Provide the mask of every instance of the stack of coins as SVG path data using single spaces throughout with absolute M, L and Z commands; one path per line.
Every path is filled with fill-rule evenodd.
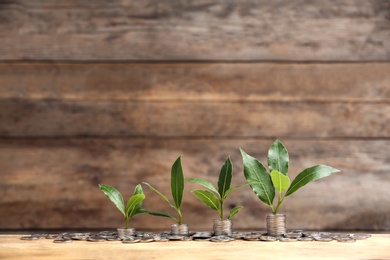
M 133 228 L 119 228 L 117 229 L 118 235 L 121 239 L 125 238 L 125 236 L 133 236 L 135 233 L 135 229 Z
M 175 236 L 188 236 L 189 234 L 189 229 L 187 224 L 172 224 L 171 227 L 171 234 Z
M 213 227 L 215 236 L 224 235 L 231 235 L 232 233 L 232 221 L 228 219 L 214 219 L 214 225 Z
M 284 235 L 286 232 L 286 215 L 284 214 L 271 214 L 273 215 L 268 215 L 266 219 L 267 227 L 267 232 L 268 236 L 273 236 L 275 237 Z

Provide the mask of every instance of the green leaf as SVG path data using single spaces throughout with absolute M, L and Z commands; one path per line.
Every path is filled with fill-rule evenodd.
M 285 195 L 285 196 L 289 196 L 308 183 L 315 180 L 326 177 L 334 173 L 339 172 L 341 171 L 339 170 L 326 165 L 317 165 L 306 169 L 299 174 L 297 176 L 292 182 L 290 186 Z
M 143 194 L 144 194 L 143 191 L 141 184 L 139 184 L 135 187 L 134 194 L 132 195 Z M 141 210 L 143 203 L 143 199 L 142 201 L 138 203 L 139 204 L 135 207 L 135 211 L 134 215 L 142 213 Z
M 209 182 L 205 180 L 198 178 L 187 178 L 184 180 L 191 182 L 199 184 L 209 189 L 219 195 L 218 190 Z
M 221 199 L 224 200 L 225 200 L 230 193 L 236 189 L 240 188 L 241 187 L 249 185 L 249 183 L 246 183 L 242 184 L 229 188 L 225 193 L 223 198 Z
M 232 219 L 232 217 L 238 213 L 240 209 L 245 208 L 242 206 L 237 206 L 233 208 L 233 210 L 232 208 L 228 217 L 228 219 Z
M 117 190 L 113 187 L 107 185 L 101 184 L 99 184 L 99 187 L 103 192 L 114 204 L 120 211 L 124 216 L 126 216 L 124 203 L 123 198 L 119 191 Z
M 211 192 L 207 190 L 195 190 L 191 192 L 193 192 L 195 196 L 208 206 L 213 209 L 219 211 L 219 201 L 217 197 Z
M 289 177 L 283 174 L 276 170 L 272 170 L 271 174 L 271 178 L 274 186 L 278 191 L 282 192 L 288 188 L 290 184 L 290 180 Z
M 289 157 L 287 150 L 283 144 L 278 140 L 276 140 L 272 145 L 269 150 L 268 153 L 268 164 L 270 171 L 275 170 L 285 175 L 288 175 Z
M 126 216 L 129 218 L 133 217 L 137 212 L 137 206 L 145 199 L 145 195 L 143 194 L 138 194 L 131 196 L 127 203 L 126 208 Z
M 275 190 L 271 178 L 266 169 L 258 160 L 253 157 L 249 155 L 240 148 L 242 156 L 244 167 L 244 174 L 246 179 L 250 185 L 252 189 L 258 197 L 261 200 L 272 207 L 272 203 L 275 195 Z
M 181 155 L 174 163 L 171 170 L 171 190 L 173 199 L 177 209 L 179 209 L 182 201 L 184 188 L 184 178 L 181 161 Z
M 176 209 L 175 205 L 169 201 L 169 199 L 163 194 L 156 189 L 148 183 L 147 182 L 143 182 L 143 184 L 147 185 L 151 190 L 155 192 L 166 201 L 170 204 L 169 205 L 175 209 Z
M 156 212 L 143 209 L 142 208 L 141 213 L 145 213 L 155 216 L 165 217 L 173 219 L 177 222 L 176 218 L 169 214 L 161 212 Z
M 223 198 L 227 190 L 229 190 L 231 183 L 233 171 L 233 166 L 230 157 L 228 157 L 221 169 L 218 181 L 218 192 L 221 198 Z

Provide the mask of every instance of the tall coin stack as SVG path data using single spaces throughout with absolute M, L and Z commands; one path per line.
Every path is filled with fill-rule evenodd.
M 267 215 L 266 221 L 267 225 L 267 232 L 268 236 L 273 236 L 275 237 L 284 235 L 286 232 L 286 215 L 284 214 L 270 214 L 272 215 Z
M 213 227 L 215 236 L 222 235 L 231 235 L 232 233 L 232 221 L 228 219 L 214 219 L 214 225 Z

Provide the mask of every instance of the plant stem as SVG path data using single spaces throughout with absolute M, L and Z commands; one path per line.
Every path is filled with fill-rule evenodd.
M 285 198 L 285 196 L 282 196 L 282 192 L 279 192 L 278 201 L 277 207 L 276 208 L 274 212 L 272 213 L 277 214 L 278 212 L 278 210 Z
M 223 210 L 224 212 L 224 202 L 221 198 L 220 203 L 220 210 L 219 211 L 220 219 L 223 219 L 224 214 Z
M 125 224 L 126 230 L 128 228 L 129 224 L 129 218 L 125 217 Z
M 178 224 L 181 225 L 182 223 L 182 215 L 180 209 L 181 208 L 177 208 L 177 212 L 179 216 L 179 219 Z

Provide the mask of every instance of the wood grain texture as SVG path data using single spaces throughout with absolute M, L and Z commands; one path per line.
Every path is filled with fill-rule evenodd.
M 122 226 L 124 222 L 120 213 L 98 188 L 100 182 L 116 187 L 127 199 L 132 193 L 135 185 L 143 181 L 149 182 L 170 198 L 169 182 L 171 165 L 179 155 L 183 155 L 183 167 L 185 177 L 198 177 L 208 180 L 216 185 L 220 169 L 227 156 L 231 156 L 234 166 L 233 186 L 245 182 L 242 169 L 242 161 L 237 147 L 242 147 L 245 151 L 266 164 L 266 154 L 274 139 L 162 139 L 125 139 L 121 138 L 91 139 L 52 139 L 19 139 L 15 140 L 3 139 L 0 143 L 0 195 L 2 199 L 0 214 L 0 229 L 43 228 L 113 228 Z M 390 220 L 388 212 L 390 177 L 388 173 L 390 158 L 390 140 L 304 140 L 283 140 L 290 154 L 290 178 L 294 177 L 303 169 L 320 163 L 330 165 L 343 172 L 310 184 L 286 199 L 280 211 L 288 214 L 288 229 L 390 230 Z M 234 228 L 265 229 L 265 215 L 270 213 L 270 209 L 258 199 L 249 187 L 244 187 L 232 193 L 225 203 L 228 209 L 240 204 L 246 206 L 234 219 Z M 182 207 L 183 219 L 193 229 L 212 230 L 212 219 L 217 218 L 217 213 L 204 205 L 189 192 L 200 187 L 192 183 L 186 183 Z M 131 221 L 131 225 L 140 229 L 169 229 L 170 219 L 145 216 L 135 216 Z M 144 187 L 147 198 L 143 206 L 151 210 L 171 212 L 171 208 L 156 194 Z
M 345 259 L 388 259 L 390 256 L 388 249 L 390 238 L 390 234 L 373 234 L 371 238 L 350 244 L 333 242 L 328 243 L 318 242 L 281 243 L 279 242 L 274 243 L 246 241 L 236 241 L 228 243 L 214 243 L 207 241 L 153 243 L 123 244 L 119 242 L 104 242 L 92 243 L 84 241 L 76 241 L 70 244 L 55 244 L 50 240 L 46 239 L 35 241 L 21 241 L 19 235 L 0 235 L 0 257 L 5 260 L 12 259 L 62 259 L 98 259 L 127 258 L 130 254 L 132 259 L 199 259 L 199 255 L 206 259 L 240 259 L 244 258 L 251 259 L 257 258 L 261 255 L 271 255 L 274 260 L 291 259 L 334 259 L 338 260 Z
M 99 2 L 77 1 L 10 0 L 0 3 L 0 60 L 184 60 L 249 60 L 358 61 L 388 61 L 390 57 L 390 20 L 388 0 L 354 0 L 336 4 L 330 1 L 323 0 L 314 2 L 306 0 L 280 1 L 253 0 L 237 1 L 213 0 L 191 1 L 172 0 L 167 1 L 149 0 L 140 2 L 126 1 Z
M 281 243 L 279 242 L 274 243 L 245 241 L 236 241 L 228 243 L 214 243 L 206 241 L 151 243 L 124 244 L 116 241 L 92 243 L 84 241 L 76 241 L 70 244 L 55 244 L 50 240 L 46 239 L 35 241 L 26 241 L 20 240 L 20 235 L 0 235 L 0 257 L 5 260 L 12 259 L 60 259 L 97 259 L 128 258 L 130 254 L 132 259 L 191 259 L 199 259 L 200 256 L 205 259 L 253 259 L 257 258 L 261 255 L 272 255 L 272 259 L 278 260 L 289 259 L 333 259 L 337 260 L 346 259 L 387 259 L 390 257 L 388 246 L 390 239 L 390 234 L 373 234 L 371 238 L 350 244 L 333 242 L 328 243 L 318 242 Z
M 386 103 L 349 103 L 305 102 L 200 102 L 107 102 L 83 101 L 29 100 L 0 100 L 0 135 L 12 137 L 43 136 L 51 137 L 62 136 L 112 136 L 167 137 L 269 137 L 277 136 L 284 137 L 385 137 L 390 137 L 390 106 Z
M 211 63 L 207 62 L 197 63 L 86 63 L 56 63 L 0 63 L 0 99 L 7 99 L 17 98 L 24 99 L 43 99 L 95 101 L 239 101 L 328 101 L 365 102 L 390 101 L 390 63 L 309 63 Z

